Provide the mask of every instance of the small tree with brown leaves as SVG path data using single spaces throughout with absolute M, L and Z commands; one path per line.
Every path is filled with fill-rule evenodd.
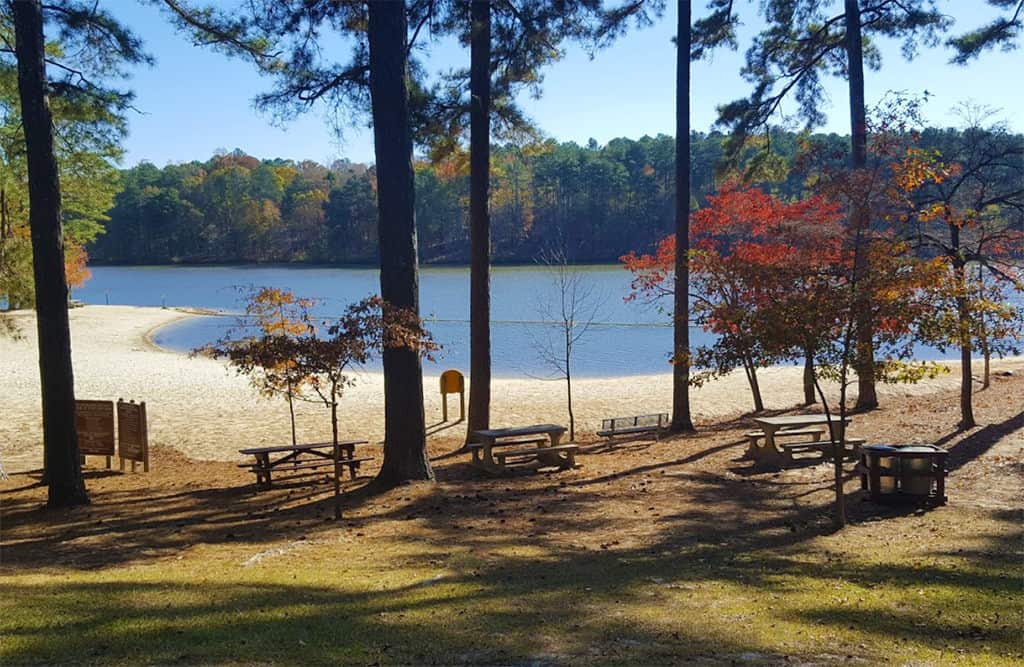
M 296 342 L 300 336 L 308 335 L 315 328 L 310 313 L 315 300 L 297 297 L 291 291 L 269 287 L 248 289 L 245 313 L 236 327 L 228 331 L 225 336 L 212 345 L 197 349 L 196 353 L 216 358 L 224 358 L 240 374 L 249 376 L 251 383 L 263 395 L 268 397 L 282 395 L 286 398 L 289 410 L 292 445 L 297 443 L 294 400 L 302 397 L 303 389 L 312 381 L 296 360 Z M 251 335 L 254 329 L 260 335 Z
M 328 337 L 321 337 L 316 327 L 310 327 L 305 334 L 292 340 L 290 358 L 294 361 L 297 375 L 302 377 L 305 384 L 330 410 L 333 444 L 338 444 L 338 425 L 337 408 L 344 389 L 354 384 L 356 379 L 350 374 L 353 367 L 364 365 L 385 349 L 408 349 L 428 358 L 438 347 L 414 311 L 393 307 L 377 296 L 371 296 L 348 306 L 338 321 L 322 323 Z
M 293 360 L 298 375 L 330 410 L 335 477 L 334 481 L 335 505 L 335 516 L 340 518 L 340 464 L 338 410 L 339 402 L 345 388 L 354 385 L 355 379 L 351 374 L 351 369 L 366 363 L 386 349 L 407 349 L 427 358 L 438 347 L 415 311 L 392 306 L 375 295 L 349 306 L 337 321 L 322 323 L 328 337 L 321 337 L 316 327 L 310 327 L 305 335 L 294 339 L 286 339 L 284 346 L 289 352 L 280 356 Z

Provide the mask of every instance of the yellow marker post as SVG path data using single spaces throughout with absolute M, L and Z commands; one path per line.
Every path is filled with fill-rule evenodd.
M 460 414 L 459 421 L 465 420 L 465 382 L 464 377 L 458 370 L 450 369 L 443 372 L 440 377 L 440 390 L 442 397 L 442 413 L 444 422 L 448 422 L 448 407 L 447 398 L 448 394 L 458 393 L 460 397 Z

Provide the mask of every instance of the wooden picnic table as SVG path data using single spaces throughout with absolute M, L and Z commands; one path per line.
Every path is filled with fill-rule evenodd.
M 746 454 L 760 464 L 767 465 L 779 465 L 792 462 L 791 452 L 784 447 L 780 449 L 775 437 L 790 434 L 805 434 L 810 427 L 828 425 L 830 440 L 834 437 L 838 437 L 839 416 L 828 416 L 824 414 L 808 414 L 806 415 L 790 415 L 774 417 L 754 417 L 753 422 L 758 425 L 763 433 L 764 445 L 758 445 L 758 438 L 752 437 Z M 852 420 L 849 416 L 844 420 L 848 426 Z M 820 447 L 824 447 L 826 443 L 821 443 Z
M 559 445 L 560 439 L 567 429 L 562 426 L 551 424 L 538 424 L 520 427 L 479 430 L 472 433 L 474 442 L 469 445 L 472 455 L 473 464 L 491 474 L 499 475 L 511 472 L 513 468 L 517 470 L 547 467 L 570 468 L 575 465 L 574 456 L 578 446 L 574 444 Z M 521 446 L 517 449 L 494 449 Z
M 355 446 L 367 444 L 367 440 L 348 440 L 339 442 L 337 460 L 334 454 L 334 443 L 328 442 L 295 444 L 239 449 L 240 454 L 250 455 L 255 458 L 255 463 L 239 465 L 248 468 L 255 473 L 257 488 L 271 488 L 271 472 L 295 472 L 332 466 L 336 463 L 348 467 L 351 476 L 354 477 L 361 462 L 372 460 L 372 457 L 355 457 Z M 270 458 L 275 454 L 282 454 L 276 458 Z

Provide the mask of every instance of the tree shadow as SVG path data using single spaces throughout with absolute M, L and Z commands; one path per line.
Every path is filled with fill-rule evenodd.
M 464 419 L 457 419 L 459 420 L 446 422 L 447 421 L 441 421 L 427 426 L 425 433 L 428 437 L 464 423 Z
M 1003 439 L 1008 437 L 1015 432 L 1024 429 L 1024 410 L 1000 423 L 987 425 L 965 436 L 948 449 L 947 466 L 948 470 L 954 471 L 983 455 Z M 954 431 L 936 440 L 935 444 L 941 447 L 963 435 L 963 431 Z

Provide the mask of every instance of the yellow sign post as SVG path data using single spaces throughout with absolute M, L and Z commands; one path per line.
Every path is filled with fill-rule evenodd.
M 447 398 L 448 394 L 458 393 L 460 397 L 460 414 L 459 421 L 465 420 L 465 382 L 464 377 L 458 370 L 450 369 L 443 372 L 440 377 L 440 390 L 442 397 L 442 407 L 443 421 L 448 422 L 448 407 Z

